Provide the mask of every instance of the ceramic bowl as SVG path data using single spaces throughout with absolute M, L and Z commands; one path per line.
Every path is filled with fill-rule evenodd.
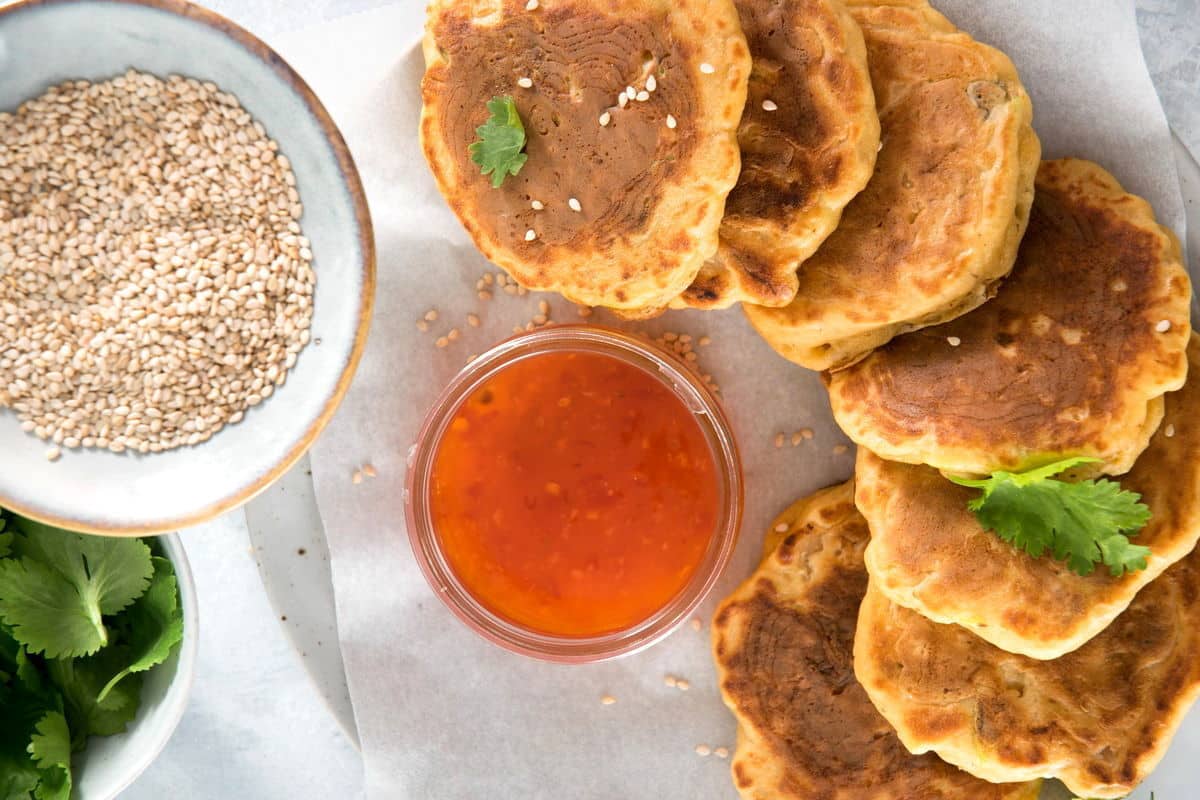
M 220 16 L 180 0 L 19 0 L 0 7 L 0 111 L 9 111 L 66 79 L 105 80 L 134 68 L 161 76 L 176 74 L 211 81 L 237 96 L 249 113 L 262 123 L 292 162 L 305 212 L 301 225 L 312 246 L 316 276 L 312 341 L 301 353 L 284 386 L 235 425 L 227 426 L 205 444 L 144 456 L 82 450 L 66 452 L 57 463 L 46 460 L 48 444 L 22 431 L 16 415 L 0 410 L 0 505 L 53 525 L 92 533 L 139 535 L 164 532 L 202 522 L 241 504 L 271 483 L 303 455 L 332 416 L 347 389 L 363 349 L 373 301 L 375 256 L 371 223 L 361 183 L 345 143 L 326 111 L 300 77 L 266 45 Z
M 173 534 L 158 539 L 176 572 L 184 621 L 183 641 L 167 662 L 146 673 L 138 715 L 125 733 L 108 737 L 92 737 L 84 751 L 73 758 L 74 785 L 73 800 L 112 800 L 143 773 L 161 752 L 171 737 L 184 713 L 194 679 L 199 631 L 196 588 L 180 538 Z

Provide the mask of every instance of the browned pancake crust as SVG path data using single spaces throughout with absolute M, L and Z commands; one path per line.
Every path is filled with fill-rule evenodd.
M 739 162 L 735 134 L 743 103 L 750 60 L 731 0 L 545 0 L 532 12 L 522 0 L 500 0 L 479 4 L 437 0 L 430 7 L 425 48 L 428 67 L 423 84 L 422 142 L 439 188 L 482 252 L 529 288 L 558 291 L 577 302 L 648 314 L 662 308 L 691 282 L 703 261 L 715 251 L 723 199 L 737 178 Z M 496 190 L 470 157 L 469 148 L 487 115 L 486 102 L 497 96 L 512 96 L 528 136 L 526 165 Z M 640 90 L 651 73 L 658 84 L 647 100 L 618 107 L 617 97 L 629 84 Z M 704 76 L 698 69 L 700 60 L 713 63 L 716 73 Z M 607 111 L 612 122 L 602 127 L 598 118 Z M 529 78 L 534 86 L 521 89 L 518 79 Z M 578 199 L 582 211 L 571 210 L 569 199 Z
M 1129 473 L 1121 477 L 1122 488 L 1140 493 L 1153 514 L 1151 520 L 1133 541 L 1152 550 L 1146 569 L 1115 577 L 1102 565 L 1090 576 L 1079 576 L 1051 557 L 1033 558 L 983 530 L 966 504 L 978 491 L 957 487 L 932 468 L 885 461 L 863 449 L 859 450 L 856 501 L 870 525 L 873 537 L 866 554 L 867 566 L 878 589 L 890 599 L 938 622 L 961 624 L 1001 649 L 1041 659 L 1056 658 L 1081 646 L 1108 626 L 1142 588 L 1194 549 L 1200 536 L 1200 420 L 1200 382 L 1199 378 L 1167 396 L 1164 423 Z M 1200 341 L 1194 335 L 1189 350 L 1192 364 L 1200 376 Z
M 722 308 L 740 300 L 770 306 L 786 305 L 797 292 L 796 270 L 836 227 L 843 208 L 870 178 L 878 151 L 879 127 L 861 31 L 840 0 L 738 0 L 737 7 L 753 60 L 747 103 L 738 134 L 743 168 L 737 185 L 727 200 L 717 257 L 708 261 L 678 304 L 698 308 Z M 764 100 L 775 104 L 776 110 L 763 109 Z
M 1176 237 L 1156 222 L 1146 201 L 1126 193 L 1113 177 L 1092 162 L 1069 159 L 1045 162 L 1039 172 L 1033 213 L 1013 272 L 994 300 L 955 321 L 898 337 L 860 363 L 827 377 L 835 417 L 851 438 L 888 459 L 931 464 L 946 471 L 987 474 L 998 469 L 1017 470 L 1073 454 L 1102 459 L 1104 473 L 1127 472 L 1161 419 L 1161 394 L 1180 388 L 1186 378 L 1191 289 Z M 1158 330 L 1164 319 L 1171 329 Z
M 845 367 L 899 333 L 948 319 L 984 302 L 996 281 L 1009 272 L 1026 221 L 1040 148 L 1031 127 L 1032 107 L 1012 63 L 1003 54 L 962 34 L 924 2 L 883 5 L 855 0 L 847 3 L 864 33 L 882 130 L 882 145 L 871 180 L 845 209 L 838 228 L 799 270 L 796 298 L 783 308 L 744 307 L 757 330 L 783 356 L 813 370 Z
M 1193 552 L 1140 592 L 1131 605 L 1110 627 L 1079 650 L 1052 661 L 1039 661 L 1001 651 L 959 626 L 935 624 L 917 613 L 894 604 L 872 586 L 863 602 L 855 643 L 855 670 L 873 701 L 913 752 L 934 752 L 954 764 L 989 780 L 1016 780 L 1039 776 L 1059 778 L 1077 796 L 1111 798 L 1126 796 L 1155 768 L 1200 688 L 1200 552 Z
M 865 522 L 854 508 L 851 484 L 843 484 L 800 501 L 782 515 L 767 540 L 778 542 L 754 575 L 721 605 L 713 623 L 714 651 L 725 701 L 739 719 L 739 742 L 733 765 L 734 782 L 743 797 L 755 800 L 1001 800 L 1029 800 L 1037 795 L 1037 784 L 998 786 L 984 783 L 932 757 L 909 754 L 869 701 L 853 674 L 852 651 L 858 608 L 868 581 L 861 557 L 868 538 Z

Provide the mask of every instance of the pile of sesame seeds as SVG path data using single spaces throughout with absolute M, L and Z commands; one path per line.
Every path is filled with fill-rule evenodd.
M 64 448 L 90 447 L 147 453 L 201 443 L 273 394 L 310 338 L 314 276 L 310 246 L 297 223 L 303 212 L 290 164 L 277 145 L 231 95 L 210 84 L 175 76 L 165 79 L 132 71 L 107 82 L 68 81 L 0 117 L 0 405 L 15 410 L 25 430 L 56 445 L 46 453 L 53 461 Z

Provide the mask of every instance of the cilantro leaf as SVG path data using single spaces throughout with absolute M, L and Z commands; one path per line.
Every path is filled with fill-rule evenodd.
M 13 536 L 12 532 L 6 532 L 7 521 L 2 510 L 0 510 L 0 559 L 10 555 Z
M 38 800 L 69 800 L 72 786 L 71 764 L 71 738 L 66 719 L 60 711 L 53 711 L 46 714 L 36 726 L 27 750 L 37 765 L 41 781 L 33 793 Z
M 149 548 L 140 540 L 88 537 L 17 518 L 16 527 L 23 533 L 13 540 L 13 552 L 20 557 L 0 559 L 0 618 L 12 628 L 14 637 L 31 651 L 54 658 L 92 654 L 108 643 L 108 632 L 101 616 L 117 614 L 145 592 L 153 572 Z
M 149 590 L 114 621 L 114 628 L 119 628 L 131 651 L 131 663 L 112 678 L 99 694 L 98 701 L 103 703 L 118 683 L 131 674 L 147 671 L 167 660 L 175 646 L 183 639 L 183 617 L 178 601 L 177 581 L 171 563 L 165 558 L 153 557 L 154 573 Z
M 1137 493 L 1122 490 L 1118 482 L 1106 479 L 1072 483 L 1053 479 L 1056 474 L 1096 459 L 1072 458 L 1022 473 L 996 472 L 989 478 L 977 480 L 949 477 L 956 484 L 983 490 L 968 505 L 984 528 L 1036 558 L 1048 551 L 1058 560 L 1066 561 L 1070 569 L 1080 575 L 1089 575 L 1097 563 L 1106 564 L 1115 578 L 1128 571 L 1145 569 L 1150 548 L 1132 544 L 1128 537 L 1135 536 L 1150 519 L 1150 511 Z
M 92 657 L 71 659 L 54 659 L 47 661 L 47 671 L 52 681 L 62 692 L 66 715 L 72 735 L 72 747 L 75 752 L 81 751 L 89 735 L 107 736 L 123 732 L 136 715 L 139 707 L 142 682 L 142 675 L 131 675 L 114 687 L 103 701 L 98 699 L 104 687 L 130 660 L 128 649 L 111 644 Z
M 14 686 L 0 686 L 0 709 L 4 709 L 0 729 L 0 800 L 27 800 L 41 781 L 41 775 L 28 750 L 36 724 L 51 710 L 43 699 Z
M 491 117 L 475 131 L 479 139 L 468 147 L 472 160 L 480 166 L 483 175 L 491 174 L 493 188 L 499 188 L 510 174 L 516 176 L 529 158 L 523 151 L 528 141 L 524 127 L 512 96 L 495 97 L 486 104 Z

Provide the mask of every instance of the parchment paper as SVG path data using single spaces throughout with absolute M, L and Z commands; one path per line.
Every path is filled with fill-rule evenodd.
M 833 453 L 845 440 L 833 425 L 818 377 L 780 359 L 754 335 L 739 313 L 673 313 L 639 327 L 655 333 L 670 330 L 713 337 L 701 361 L 720 384 L 745 460 L 748 495 L 742 541 L 720 585 L 701 610 L 702 632 L 686 625 L 651 651 L 612 663 L 583 667 L 554 666 L 510 655 L 482 641 L 454 619 L 429 590 L 411 557 L 401 511 L 405 458 L 420 421 L 438 391 L 465 361 L 535 315 L 538 296 L 478 301 L 474 285 L 487 268 L 433 186 L 418 145 L 421 3 L 414 0 L 282 38 L 281 49 L 324 99 L 346 136 L 367 184 L 380 253 L 377 310 L 368 352 L 343 408 L 313 452 L 314 478 L 331 550 L 342 647 L 362 741 L 369 791 L 373 798 L 651 798 L 662 800 L 735 797 L 726 761 L 694 753 L 696 744 L 734 748 L 735 723 L 720 701 L 708 652 L 708 618 L 716 601 L 749 573 L 771 517 L 801 494 L 850 476 L 853 453 Z M 1183 216 L 1166 124 L 1140 52 L 1132 1 L 1052 2 L 945 0 L 938 6 L 976 37 L 1002 47 L 1013 57 L 1034 98 L 1037 127 L 1048 154 L 1096 158 L 1154 204 L 1160 218 L 1182 234 Z M 812 442 L 776 450 L 773 437 L 809 426 L 817 432 Z M 431 307 L 440 311 L 432 333 L 419 333 L 414 323 Z M 457 326 L 463 337 L 443 350 L 434 347 L 434 338 Z M 354 486 L 350 475 L 368 461 L 380 475 Z M 558 321 L 576 321 L 573 307 L 549 297 Z M 689 680 L 687 693 L 663 685 L 667 673 Z M 483 316 L 483 328 L 467 328 L 468 312 Z M 600 705 L 604 693 L 617 698 L 615 705 Z

